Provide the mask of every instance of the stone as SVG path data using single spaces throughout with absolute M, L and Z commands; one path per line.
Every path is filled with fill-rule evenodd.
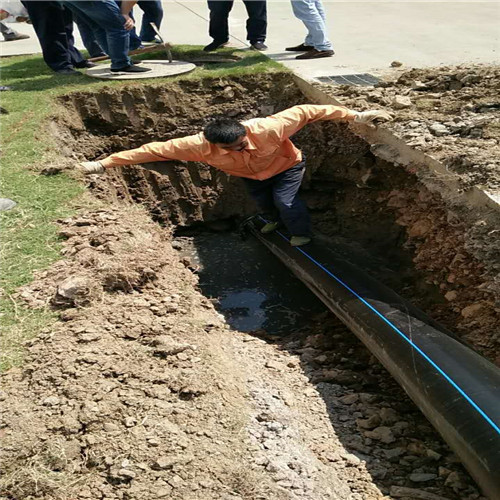
M 470 305 L 462 309 L 461 314 L 464 318 L 468 318 L 472 317 L 478 313 L 482 308 L 482 304 L 478 303 Z
M 359 395 L 357 394 L 349 394 L 339 398 L 340 401 L 345 404 L 350 405 L 356 403 L 359 399 Z
M 434 135 L 438 137 L 446 135 L 449 135 L 450 132 L 447 127 L 440 123 L 436 122 L 429 126 L 429 131 Z
M 358 419 L 355 421 L 359 428 L 371 430 L 379 426 L 381 422 L 379 415 L 375 414 L 366 419 Z
M 103 424 L 103 428 L 105 432 L 116 432 L 120 431 L 120 427 L 116 424 L 111 422 L 106 422 Z
M 403 63 L 397 60 L 395 60 L 391 62 L 390 66 L 396 68 L 394 67 L 399 67 L 403 66 Z
M 429 473 L 413 473 L 409 475 L 409 479 L 413 482 L 426 482 L 431 481 L 437 478 L 437 474 Z
M 57 294 L 62 297 L 67 299 L 74 300 L 82 297 L 86 297 L 89 293 L 91 285 L 89 279 L 84 277 L 77 277 L 70 277 L 60 283 L 57 289 Z
M 457 292 L 452 290 L 452 291 L 447 292 L 445 295 L 445 299 L 451 302 L 452 301 L 456 300 L 457 296 L 458 296 Z
M 417 500 L 451 500 L 449 499 L 424 490 L 419 489 L 400 486 L 391 486 L 390 491 L 391 497 L 400 498 L 409 498 Z
M 129 469 L 123 468 L 118 470 L 118 475 L 123 478 L 128 479 L 130 480 L 135 478 L 136 477 L 136 473 Z
M 410 98 L 406 96 L 395 96 L 391 104 L 394 109 L 406 109 L 412 107 L 412 102 Z
M 44 399 L 43 401 L 43 405 L 48 406 L 56 406 L 60 404 L 60 398 L 54 395 L 55 396 L 50 396 Z
M 392 443 L 396 441 L 396 439 L 392 431 L 389 427 L 381 426 L 376 428 L 372 431 L 366 431 L 364 434 L 366 437 L 374 439 L 382 442 L 388 444 Z
M 279 371 L 281 371 L 281 364 L 274 360 L 270 360 L 265 363 L 265 367 Z
M 6 198 L 0 198 L 0 211 L 5 211 L 10 210 L 16 206 L 17 204 L 16 202 L 10 199 Z

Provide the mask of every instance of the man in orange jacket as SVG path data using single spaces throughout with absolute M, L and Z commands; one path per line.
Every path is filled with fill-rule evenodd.
M 370 124 L 378 120 L 385 121 L 392 119 L 386 111 L 355 112 L 344 107 L 329 105 L 299 105 L 265 118 L 252 119 L 241 123 L 231 118 L 216 119 L 209 123 L 202 132 L 194 135 L 162 142 L 153 142 L 136 149 L 113 154 L 101 161 L 80 163 L 81 169 L 88 174 L 103 173 L 106 169 L 119 166 L 171 160 L 196 161 L 206 163 L 231 175 L 243 177 L 251 195 L 265 212 L 277 212 L 291 235 L 291 245 L 300 246 L 310 242 L 310 223 L 307 208 L 297 194 L 305 171 L 305 161 L 302 154 L 291 141 L 290 137 L 307 124 L 322 120 L 339 120 Z M 273 232 L 278 226 L 278 216 L 262 228 L 263 233 Z

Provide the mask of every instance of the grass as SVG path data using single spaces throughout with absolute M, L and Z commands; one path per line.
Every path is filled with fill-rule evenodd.
M 161 78 L 138 82 L 97 80 L 83 75 L 67 76 L 57 75 L 48 69 L 40 56 L 19 56 L 1 59 L 0 64 L 2 85 L 13 87 L 9 91 L 1 92 L 1 106 L 9 112 L 1 115 L 1 130 L 2 146 L 0 196 L 17 201 L 17 206 L 9 211 L 0 212 L 2 231 L 0 322 L 2 333 L 0 344 L 2 355 L 0 369 L 5 370 L 22 363 L 24 343 L 56 320 L 55 315 L 48 309 L 29 309 L 15 295 L 19 287 L 30 282 L 35 271 L 46 268 L 61 256 L 55 221 L 59 218 L 68 216 L 75 212 L 77 203 L 85 191 L 81 183 L 67 175 L 44 176 L 38 173 L 40 166 L 61 161 L 55 140 L 48 130 L 49 117 L 57 113 L 56 97 L 77 90 L 96 91 L 103 87 L 112 87 L 168 83 L 176 79 L 196 79 L 284 71 L 284 67 L 255 51 L 238 51 L 242 61 L 209 65 L 197 68 L 191 73 L 173 78 Z M 173 51 L 175 59 L 188 60 L 204 55 L 200 47 L 179 46 Z M 164 53 L 160 51 L 134 57 L 138 59 L 164 59 Z M 217 54 L 235 54 L 233 49 L 224 49 Z

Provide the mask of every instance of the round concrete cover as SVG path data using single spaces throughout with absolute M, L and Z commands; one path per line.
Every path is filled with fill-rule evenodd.
M 102 65 L 97 65 L 96 67 L 88 69 L 86 73 L 88 76 L 102 79 L 119 80 L 125 80 L 146 79 L 171 76 L 189 72 L 196 68 L 196 65 L 192 63 L 183 61 L 174 61 L 171 63 L 165 60 L 143 60 L 140 65 L 142 67 L 150 68 L 151 71 L 140 73 L 112 73 L 110 70 L 110 64 Z

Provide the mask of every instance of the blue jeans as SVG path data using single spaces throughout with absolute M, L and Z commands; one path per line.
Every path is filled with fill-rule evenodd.
M 129 37 L 129 50 L 132 51 L 138 49 L 142 44 L 142 42 L 140 38 L 137 34 L 135 26 L 130 30 L 128 31 Z M 129 11 L 129 16 L 133 19 L 135 24 L 135 19 L 133 15 L 133 10 Z M 121 0 L 115 0 L 117 5 L 121 10 Z
M 311 231 L 309 214 L 305 203 L 299 198 L 298 193 L 305 170 L 305 157 L 301 162 L 287 170 L 268 179 L 264 180 L 244 179 L 245 184 L 251 196 L 258 204 L 261 209 L 268 215 L 271 220 L 278 220 L 278 215 L 292 236 L 309 236 Z
M 140 34 L 141 41 L 150 42 L 155 41 L 156 33 L 150 25 L 151 21 L 156 25 L 159 30 L 163 16 L 163 10 L 161 0 L 140 0 L 136 3 L 144 12 Z
M 130 65 L 130 60 L 128 56 L 129 46 L 129 33 L 124 27 L 125 20 L 117 4 L 112 0 L 63 0 L 62 3 L 76 14 L 87 24 L 91 27 L 95 35 L 97 41 L 104 51 L 111 57 L 111 69 L 119 69 Z
M 84 22 L 76 13 L 73 13 L 74 21 L 78 27 L 82 40 L 83 44 L 87 50 L 91 58 L 96 57 L 104 56 L 106 55 L 98 43 L 96 39 L 93 31 L 91 27 Z
M 292 8 L 295 16 L 304 23 L 308 31 L 308 33 L 305 39 L 305 45 L 311 46 L 320 51 L 328 50 L 332 50 L 333 46 L 327 36 L 326 21 L 325 14 L 321 0 L 291 0 Z

